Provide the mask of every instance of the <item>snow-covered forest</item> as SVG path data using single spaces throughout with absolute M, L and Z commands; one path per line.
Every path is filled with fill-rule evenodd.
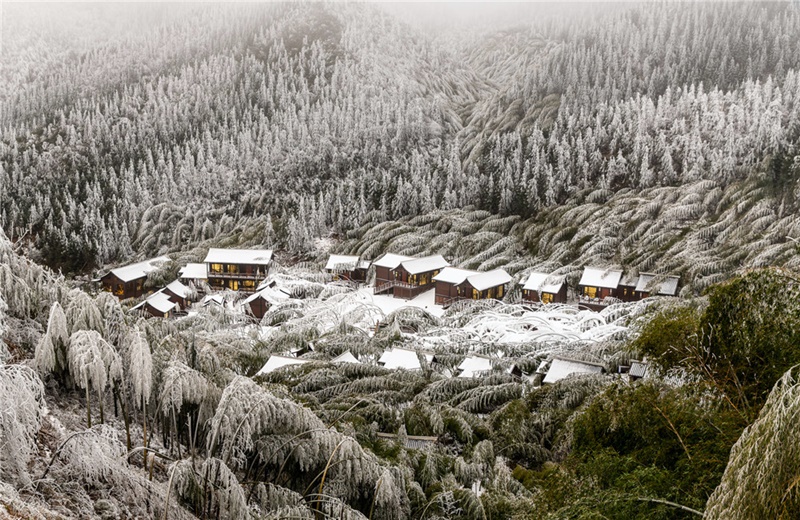
M 797 481 L 800 335 L 800 10 L 795 2 L 598 4 L 579 9 L 546 6 L 509 24 L 477 23 L 433 31 L 376 4 L 0 4 L 0 518 L 498 519 L 755 519 L 800 517 Z M 146 291 L 175 281 L 180 266 L 201 261 L 210 248 L 274 248 L 277 260 L 265 283 L 282 295 L 259 320 L 244 312 L 245 294 L 224 290 L 176 318 L 147 318 L 131 309 L 144 298 L 122 300 L 88 282 L 113 267 L 162 254 L 172 259 L 147 276 Z M 374 259 L 385 253 L 445 256 L 453 266 L 484 271 L 503 267 L 514 279 L 503 298 L 449 306 L 396 301 L 322 271 L 328 252 Z M 531 270 L 555 274 L 573 288 L 587 264 L 681 276 L 681 298 L 648 298 L 595 312 L 571 305 L 523 303 L 518 285 Z M 564 360 L 592 367 L 587 373 L 553 377 Z M 648 367 L 645 378 L 627 372 L 635 365 Z

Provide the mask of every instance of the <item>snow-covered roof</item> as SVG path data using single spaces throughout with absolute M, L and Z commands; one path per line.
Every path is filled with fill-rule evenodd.
M 667 275 L 661 282 L 649 289 L 648 286 L 657 275 L 650 273 L 641 273 L 635 290 L 648 292 L 651 294 L 670 296 L 675 296 L 677 292 L 677 288 L 679 281 L 679 277 L 674 275 Z
M 150 296 L 140 305 L 147 304 L 161 313 L 165 313 L 175 309 L 177 304 L 171 301 L 168 295 L 160 291 Z
M 452 267 L 445 267 L 440 273 L 433 277 L 433 281 L 439 281 L 456 285 L 463 283 L 469 276 L 477 274 L 479 272 L 470 270 Z
M 409 274 L 416 274 L 429 272 L 445 268 L 450 265 L 441 255 L 433 255 L 425 257 L 403 261 L 401 265 Z
M 347 363 L 360 364 L 360 361 L 348 350 L 332 359 L 331 363 L 337 364 L 342 363 Z
M 542 383 L 554 383 L 567 377 L 573 374 L 598 374 L 604 372 L 604 367 L 600 364 L 583 361 L 569 359 L 556 357 L 552 361 L 549 369 Z
M 305 364 L 310 362 L 309 360 L 298 358 L 285 356 L 273 355 L 267 360 L 265 365 L 258 371 L 256 375 L 268 374 L 278 369 L 288 366 Z
M 189 292 L 189 288 L 183 284 L 179 280 L 175 280 L 166 286 L 165 289 L 169 290 L 176 295 L 181 298 L 188 298 Z
M 363 262 L 360 261 L 358 256 L 338 255 L 330 255 L 327 263 L 325 267 L 326 270 L 342 270 L 351 271 L 357 268 L 362 268 Z
M 398 267 L 402 262 L 409 260 L 413 260 L 415 258 L 407 256 L 391 253 L 386 253 L 374 261 L 373 264 L 378 267 L 385 267 L 390 269 L 394 269 Z
M 170 261 L 170 258 L 166 256 L 161 256 L 119 268 L 112 269 L 110 272 L 119 279 L 126 282 L 145 277 L 151 272 L 156 270 L 163 263 Z
M 224 298 L 220 295 L 208 295 L 203 298 L 200 303 L 202 306 L 206 306 L 210 304 L 215 304 L 221 306 L 224 304 Z
M 206 263 L 246 264 L 251 265 L 267 265 L 271 262 L 273 254 L 272 250 L 225 249 L 211 248 L 204 261 Z
M 467 280 L 471 286 L 480 291 L 499 286 L 510 282 L 512 278 L 504 269 L 496 269 L 491 271 L 476 274 L 468 277 Z
M 390 369 L 403 369 L 412 370 L 421 369 L 421 365 L 418 357 L 416 351 L 402 348 L 390 348 L 383 353 L 377 362 Z
M 206 264 L 202 263 L 189 263 L 180 269 L 179 272 L 180 277 L 186 279 L 196 279 L 207 280 L 207 268 Z
M 625 274 L 621 279 L 619 285 L 622 286 L 632 287 L 636 287 L 639 282 L 640 278 L 639 276 L 635 276 L 630 274 Z
M 288 296 L 267 286 L 246 298 L 242 304 L 244 305 L 248 304 L 257 299 L 263 299 L 271 304 L 275 304 L 287 299 Z
M 556 294 L 563 288 L 563 281 L 558 283 L 546 283 L 547 280 L 551 275 L 545 273 L 533 272 L 529 276 L 523 287 L 524 290 L 530 290 L 539 292 Z
M 491 361 L 488 357 L 472 354 L 463 360 L 461 364 L 457 367 L 460 372 L 457 376 L 466 378 L 475 377 L 492 369 Z
M 606 288 L 618 288 L 622 274 L 622 270 L 590 267 L 585 267 L 582 277 L 578 285 L 583 286 Z

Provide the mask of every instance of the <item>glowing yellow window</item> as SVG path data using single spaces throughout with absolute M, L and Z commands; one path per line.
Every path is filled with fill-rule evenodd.
M 504 293 L 504 285 L 503 287 L 502 285 L 497 287 L 497 298 L 502 298 Z
M 553 301 L 553 294 L 551 293 L 542 293 L 541 298 L 542 303 L 546 303 L 545 304 L 554 302 Z
M 211 272 L 216 273 L 222 273 L 223 271 L 223 265 L 220 263 L 212 263 L 211 266 Z
M 225 267 L 227 267 L 227 272 L 233 274 L 235 274 L 239 272 L 238 265 L 234 264 L 229 264 Z
M 480 293 L 478 290 L 474 289 L 472 291 L 472 299 L 474 299 L 475 300 L 480 299 Z
M 124 285 L 122 284 L 118 284 L 116 285 L 115 294 L 120 295 L 124 294 Z
M 595 298 L 597 295 L 597 288 L 595 287 L 584 287 L 584 295 L 589 298 Z
M 239 288 L 239 282 L 236 280 L 230 280 L 229 283 L 229 288 L 232 290 L 237 291 Z

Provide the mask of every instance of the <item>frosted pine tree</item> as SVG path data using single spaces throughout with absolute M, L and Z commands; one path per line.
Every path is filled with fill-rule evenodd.
M 27 464 L 33 452 L 36 438 L 40 428 L 44 409 L 44 386 L 33 369 L 19 365 L 1 365 L 0 370 L 0 429 L 0 481 L 24 484 L 28 484 Z

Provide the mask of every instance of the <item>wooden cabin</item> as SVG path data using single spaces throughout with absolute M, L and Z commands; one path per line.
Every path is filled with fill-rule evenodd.
M 555 303 L 567 303 L 567 285 L 562 281 L 552 280 L 550 275 L 538 272 L 532 272 L 525 282 L 522 289 L 522 296 L 523 302 L 539 302 L 544 304 Z M 549 284 L 547 279 L 551 279 Z
M 450 265 L 441 255 L 434 255 L 401 262 L 396 270 L 398 276 L 395 282 L 394 293 L 395 298 L 412 299 L 424 292 L 434 288 L 434 277 L 438 275 L 442 269 Z
M 248 297 L 243 303 L 246 312 L 250 312 L 248 313 L 258 320 L 261 320 L 266 313 L 271 307 L 273 303 L 268 297 L 264 291 L 259 291 Z
M 435 303 L 446 306 L 460 300 L 500 299 L 505 295 L 508 284 L 512 278 L 502 268 L 487 272 L 480 272 L 456 268 L 448 267 L 433 278 L 436 283 Z
M 362 260 L 358 256 L 336 255 L 330 255 L 325 267 L 325 270 L 333 275 L 334 280 L 343 280 L 364 283 L 366 280 L 368 271 L 370 266 L 370 262 Z
M 126 266 L 113 269 L 108 273 L 99 279 L 103 290 L 112 293 L 120 299 L 135 298 L 142 296 L 146 291 L 144 287 L 148 274 L 156 270 L 163 264 L 171 260 L 166 256 L 162 256 Z
M 627 302 L 636 301 L 642 298 L 637 294 L 636 287 L 640 276 L 638 276 L 627 274 L 622 277 L 619 284 L 616 297 L 621 300 Z
M 227 289 L 246 292 L 255 292 L 257 287 L 267 276 L 273 255 L 271 250 L 219 249 L 211 248 L 204 261 L 207 267 L 208 282 L 211 287 L 218 290 Z
M 653 296 L 677 296 L 678 292 L 680 278 L 675 275 L 667 275 L 662 277 L 653 273 L 640 273 L 635 290 L 637 295 L 637 299 L 641 299 Z
M 179 270 L 179 281 L 184 284 L 194 283 L 196 286 L 202 283 L 207 283 L 208 279 L 207 272 L 207 265 L 203 263 L 189 263 Z
M 466 299 L 471 296 L 466 293 L 466 286 L 464 284 L 468 276 L 480 274 L 476 271 L 452 267 L 445 267 L 439 274 L 434 277 L 435 285 L 435 304 L 442 305 L 448 305 L 460 299 Z
M 580 280 L 578 285 L 579 303 L 594 310 L 599 310 L 603 308 L 607 305 L 606 298 L 618 298 L 619 285 L 623 274 L 621 270 L 590 267 L 586 267 Z
M 374 294 L 385 293 L 389 293 L 393 292 L 393 283 L 397 280 L 396 270 L 403 261 L 414 259 L 412 257 L 390 253 L 386 253 L 373 262 L 372 266 L 375 266 L 375 283 Z
M 395 298 L 412 299 L 424 292 L 433 288 L 434 284 L 434 277 L 449 264 L 441 255 L 435 255 L 419 258 L 409 257 L 388 253 L 373 262 L 376 268 L 376 279 L 374 293 L 378 294 L 391 292 Z
M 131 309 L 132 310 L 137 310 L 144 313 L 147 317 L 170 318 L 179 307 L 179 305 L 171 300 L 169 295 L 164 292 L 159 291 Z
M 183 310 L 187 308 L 189 304 L 189 298 L 190 292 L 189 288 L 177 280 L 175 280 L 160 291 L 167 295 L 172 302 L 178 304 L 181 310 Z

